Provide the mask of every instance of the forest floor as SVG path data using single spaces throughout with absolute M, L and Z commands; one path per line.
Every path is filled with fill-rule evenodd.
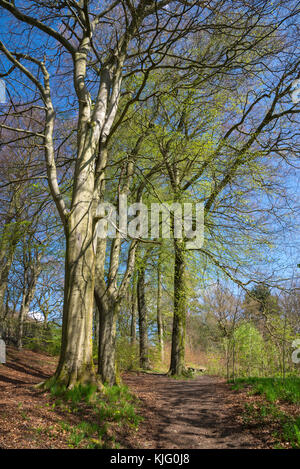
M 127 374 L 122 378 L 126 384 L 138 397 L 142 403 L 141 410 L 145 420 L 139 429 L 138 439 L 144 448 L 191 449 L 263 449 L 272 447 L 272 438 L 268 433 L 264 434 L 257 427 L 251 428 L 245 426 L 242 418 L 245 394 L 233 392 L 224 379 L 206 375 L 197 376 L 192 379 L 176 380 L 165 375 L 140 373 L 141 374 Z
M 246 448 L 272 448 L 273 440 L 269 432 L 264 431 L 256 426 L 244 426 L 242 416 L 246 395 L 245 391 L 236 392 L 221 378 L 203 375 L 187 380 L 176 380 L 160 374 L 138 373 L 125 373 L 122 380 L 139 399 L 138 412 L 143 418 L 138 430 L 134 428 L 124 428 L 120 425 L 111 426 L 110 430 L 113 434 L 111 441 L 117 442 L 117 448 L 154 448 L 178 449 L 225 448 L 231 449 Z M 87 406 L 80 407 L 80 411 L 76 413 L 69 412 L 55 405 L 52 396 L 37 389 L 33 386 L 49 376 L 55 371 L 56 358 L 27 350 L 18 351 L 8 346 L 7 363 L 0 366 L 0 449 L 19 448 L 65 448 L 84 447 L 82 442 L 76 445 L 76 431 L 70 445 L 70 428 L 76 428 L 83 421 L 96 421 Z

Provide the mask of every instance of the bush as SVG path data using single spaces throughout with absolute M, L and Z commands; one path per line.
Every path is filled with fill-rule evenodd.
M 124 371 L 134 370 L 139 368 L 139 349 L 138 344 L 130 344 L 130 338 L 122 337 L 117 340 L 116 351 L 116 362 L 117 360 L 119 370 Z
M 24 336 L 23 341 L 24 347 L 37 352 L 44 352 L 50 355 L 56 356 L 60 354 L 61 340 L 61 327 L 53 323 L 48 323 L 45 328 L 44 325 L 38 323 L 33 325 L 36 327 L 32 328 L 29 334 L 27 330 Z

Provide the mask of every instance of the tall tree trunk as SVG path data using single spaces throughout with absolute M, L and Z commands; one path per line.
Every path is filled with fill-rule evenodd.
M 12 254 L 9 259 L 6 263 L 1 270 L 0 275 L 0 339 L 2 337 L 5 321 L 5 296 L 7 289 L 8 278 L 13 258 L 13 254 Z
M 13 258 L 13 252 L 5 264 L 1 269 L 0 276 L 0 321 L 3 316 L 5 307 L 5 295 L 7 287 L 8 278 Z
M 132 305 L 131 314 L 131 333 L 130 331 L 131 337 L 131 345 L 135 345 L 136 343 L 136 331 L 137 313 L 137 301 L 136 296 L 134 296 L 132 301 L 133 301 Z
M 80 383 L 97 382 L 93 361 L 92 333 L 94 288 L 95 253 L 93 243 L 93 226 L 91 209 L 77 210 L 75 204 L 75 214 L 70 215 L 66 231 L 65 287 L 64 292 L 63 325 L 61 355 L 54 379 L 70 388 Z M 84 193 L 81 200 L 86 200 L 85 195 Z M 79 201 L 77 207 L 81 207 Z
M 107 294 L 100 298 L 95 291 L 95 298 L 100 317 L 99 343 L 98 354 L 98 371 L 102 382 L 111 386 L 117 384 L 118 380 L 117 378 L 115 353 L 116 349 L 116 327 L 119 310 L 119 303 L 113 298 L 108 298 Z
M 236 359 L 235 355 L 236 351 L 235 353 L 235 338 L 233 334 L 233 342 L 232 359 L 232 378 L 234 382 L 235 380 L 235 357 Z
M 95 278 L 94 297 L 99 316 L 98 358 L 98 374 L 102 382 L 112 386 L 118 382 L 116 370 L 116 358 L 115 354 L 116 340 L 116 328 L 119 306 L 117 299 L 116 289 L 108 287 L 105 280 L 105 274 L 104 270 L 106 251 L 106 239 L 101 239 L 97 238 L 97 245 L 96 268 Z
M 145 265 L 142 265 L 139 270 L 138 274 L 137 287 L 138 306 L 139 322 L 139 332 L 140 354 L 140 367 L 143 369 L 149 369 L 150 367 L 149 361 L 148 338 L 148 329 L 147 312 L 145 296 Z
M 35 257 L 33 258 L 30 251 L 31 247 L 29 247 L 29 257 L 26 252 L 24 253 L 27 264 L 24 270 L 24 283 L 22 296 L 22 300 L 20 309 L 18 321 L 17 342 L 17 346 L 20 350 L 23 346 L 23 337 L 24 321 L 28 316 L 30 305 L 34 297 L 36 288 L 37 281 L 41 270 L 40 262 L 41 258 L 41 254 L 37 250 L 35 253 Z
M 116 237 L 112 240 L 110 250 L 109 267 L 107 273 L 105 270 L 106 246 L 107 247 L 106 239 L 97 238 L 97 245 L 96 267 L 95 278 L 95 299 L 97 307 L 99 311 L 100 321 L 99 341 L 98 350 L 98 372 L 103 382 L 111 386 L 118 383 L 118 378 L 116 370 L 115 348 L 116 346 L 116 331 L 117 321 L 121 299 L 125 297 L 125 293 L 128 288 L 131 276 L 134 269 L 135 257 L 135 253 L 137 245 L 137 241 L 132 241 L 128 251 L 127 265 L 122 280 L 118 282 L 118 275 L 120 260 L 120 254 L 122 239 L 120 232 L 116 232 Z M 127 175 L 123 189 L 121 189 L 122 181 L 121 177 L 119 181 L 119 194 L 123 194 L 127 195 L 129 188 L 129 180 L 132 174 L 132 162 L 127 169 Z M 99 200 L 103 200 L 104 184 L 102 180 Z M 105 151 L 106 156 L 108 151 Z
M 98 307 L 94 308 L 93 321 L 94 325 L 93 329 L 93 333 L 95 344 L 98 350 L 99 343 L 100 325 L 100 314 L 98 308 L 96 308 Z
M 24 319 L 28 314 L 29 308 L 28 301 L 26 305 L 26 288 L 24 285 L 22 296 L 22 300 L 20 308 L 18 320 L 17 339 L 17 344 L 16 344 L 18 349 L 21 349 L 23 345 L 23 337 Z
M 161 358 L 162 363 L 164 360 L 164 351 L 163 330 L 163 322 L 161 304 L 162 291 L 161 290 L 161 253 L 159 253 L 158 265 L 157 276 L 157 325 L 158 341 Z
M 137 291 L 136 274 L 134 274 L 133 279 L 132 285 L 131 304 L 131 329 L 130 331 L 131 345 L 135 345 L 136 343 L 136 325 L 138 312 L 137 303 Z
M 4 223 L 1 235 L 0 246 L 0 326 L 2 317 L 3 319 L 5 305 L 4 300 L 7 287 L 8 278 L 17 245 L 23 231 L 18 224 L 19 223 L 11 225 L 11 221 L 15 218 L 19 221 L 19 188 L 17 187 L 14 192 L 8 208 L 8 212 L 4 220 Z
M 186 302 L 185 279 L 185 248 L 184 243 L 182 240 L 174 238 L 175 257 L 174 274 L 174 312 L 172 336 L 171 359 L 169 374 L 179 376 L 185 373 L 185 345 L 186 323 Z

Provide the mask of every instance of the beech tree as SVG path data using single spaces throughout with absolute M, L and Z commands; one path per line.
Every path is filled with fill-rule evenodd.
M 7 301 L 9 275 L 13 264 L 18 246 L 24 237 L 26 237 L 29 229 L 32 229 L 32 222 L 37 219 L 37 214 L 41 213 L 46 205 L 46 200 L 44 188 L 39 186 L 31 181 L 30 173 L 34 174 L 33 168 L 37 171 L 39 164 L 36 157 L 36 152 L 34 146 L 30 142 L 26 148 L 18 138 L 11 139 L 5 130 L 1 135 L 2 139 L 1 144 L 2 149 L 1 156 L 1 179 L 0 183 L 1 201 L 0 256 L 0 321 L 4 320 L 4 306 Z
M 127 243 L 128 248 L 125 272 L 122 275 L 119 271 L 122 242 L 124 241 L 122 232 L 119 228 L 111 242 L 109 252 L 109 259 L 107 259 L 107 239 L 97 239 L 96 258 L 95 285 L 94 293 L 95 297 L 95 303 L 98 310 L 99 318 L 98 366 L 98 372 L 101 377 L 102 381 L 110 385 L 114 385 L 117 381 L 115 357 L 116 347 L 116 329 L 121 300 L 125 297 L 126 290 L 128 289 L 135 265 L 135 256 L 138 240 L 132 240 Z M 126 176 L 123 178 L 122 170 L 117 189 L 118 194 L 127 196 L 129 193 L 129 186 L 132 175 L 132 169 L 134 161 L 129 158 L 126 167 Z M 117 200 L 119 203 L 119 197 L 118 195 Z
M 164 359 L 164 326 L 163 322 L 162 303 L 162 251 L 163 250 L 159 249 L 157 264 L 157 316 L 156 314 L 157 321 L 157 334 L 161 360 L 163 363 Z
M 22 349 L 23 341 L 23 330 L 24 320 L 28 315 L 30 306 L 34 297 L 37 283 L 41 270 L 41 264 L 42 250 L 39 242 L 37 242 L 34 238 L 33 232 L 24 237 L 22 248 L 23 283 L 21 304 L 19 312 L 17 336 L 17 347 Z
M 124 117 L 129 107 L 140 95 L 151 70 L 156 65 L 155 60 L 162 61 L 170 43 L 180 40 L 196 27 L 200 13 L 204 11 L 204 6 L 180 1 L 116 1 L 111 4 L 105 3 L 101 9 L 97 2 L 88 1 L 54 2 L 24 2 L 19 6 L 15 3 L 3 0 L 0 5 L 9 14 L 6 41 L 0 43 L 0 49 L 9 64 L 9 79 L 19 78 L 28 97 L 27 110 L 38 107 L 44 116 L 39 133 L 30 129 L 14 128 L 22 135 L 28 132 L 40 139 L 44 146 L 48 181 L 52 196 L 64 227 L 66 243 L 65 284 L 62 345 L 60 360 L 54 379 L 70 387 L 79 382 L 97 381 L 92 360 L 92 323 L 95 275 L 95 221 L 96 207 L 101 197 L 101 182 L 104 178 L 104 171 L 107 161 L 107 147 L 110 136 Z M 73 176 L 72 200 L 68 206 L 61 190 L 56 163 L 57 149 L 54 138 L 56 121 L 54 115 L 61 110 L 50 82 L 57 76 L 57 67 L 70 81 L 75 92 L 72 97 L 77 110 L 77 141 L 76 158 Z M 142 81 L 135 94 L 129 98 L 121 114 L 115 122 L 124 74 L 135 74 L 141 71 Z M 15 40 L 12 33 L 17 30 L 24 36 Z M 53 44 L 59 53 L 53 54 Z M 168 5 L 172 5 L 173 12 L 169 12 Z M 64 106 L 69 101 L 65 97 Z M 37 48 L 37 41 L 41 41 Z
M 153 98 L 156 117 L 152 131 L 153 139 L 156 143 L 157 155 L 165 164 L 164 172 L 169 185 L 171 203 L 183 203 L 194 192 L 193 201 L 204 202 L 205 246 L 197 248 L 202 260 L 206 260 L 244 288 L 242 266 L 248 263 L 242 254 L 248 248 L 252 256 L 252 266 L 255 254 L 255 246 L 269 243 L 272 231 L 270 219 L 280 218 L 281 222 L 293 213 L 286 194 L 277 189 L 285 162 L 292 164 L 299 145 L 297 134 L 299 109 L 291 99 L 292 82 L 299 76 L 299 55 L 292 44 L 292 35 L 283 39 L 280 30 L 274 40 L 280 46 L 273 58 L 268 53 L 260 56 L 260 69 L 253 67 L 251 74 L 251 91 L 244 91 L 249 84 L 249 77 L 240 77 L 238 83 L 230 77 L 226 78 L 228 89 L 226 93 L 219 88 L 212 87 L 210 73 L 199 72 L 199 80 L 204 80 L 201 91 L 192 86 L 186 88 L 183 83 L 176 79 L 176 70 L 173 79 L 169 78 L 171 84 L 166 93 Z M 174 254 L 174 316 L 170 373 L 180 375 L 185 371 L 184 356 L 187 305 L 185 276 L 187 251 L 186 246 L 187 239 L 178 239 L 173 232 Z M 276 202 L 265 203 L 273 191 Z M 158 73 L 156 81 L 165 83 L 165 77 Z M 285 17 L 283 29 L 286 33 L 289 18 Z M 275 169 L 278 160 L 283 160 L 280 171 Z M 270 42 L 268 37 L 263 47 L 269 50 Z M 277 59 L 282 63 L 280 68 L 273 64 Z M 253 196 L 255 209 L 250 208 Z M 260 50 L 252 50 L 254 57 Z M 262 82 L 267 75 L 270 81 Z M 257 200 L 259 192 L 261 205 Z M 281 197 L 282 205 L 277 204 Z M 204 93 L 204 88 L 209 96 Z
M 139 349 L 140 367 L 146 370 L 150 368 L 149 355 L 148 330 L 148 316 L 146 300 L 146 294 L 145 290 L 146 282 L 146 264 L 150 254 L 151 254 L 152 247 L 148 247 L 143 254 L 139 256 L 137 270 L 138 268 L 137 291 L 138 307 L 139 329 Z
M 98 372 L 103 382 L 112 385 L 116 383 L 118 379 L 115 362 L 117 322 L 122 301 L 128 294 L 128 289 L 133 288 L 131 297 L 133 318 L 132 325 L 132 337 L 134 337 L 135 322 L 134 321 L 138 292 L 135 292 L 135 284 L 137 275 L 136 256 L 138 245 L 141 240 L 139 236 L 133 237 L 127 233 L 127 226 L 122 226 L 119 216 L 119 227 L 110 220 L 109 225 L 115 232 L 113 239 L 109 242 L 106 236 L 97 238 L 95 282 L 95 302 L 99 316 Z M 135 172 L 135 168 L 141 158 L 140 153 L 142 145 L 148 134 L 150 124 L 147 124 L 143 132 L 136 138 L 135 134 L 130 138 L 127 125 L 123 125 L 123 131 L 119 131 L 115 148 L 110 148 L 110 163 L 113 169 L 120 157 L 123 161 L 115 172 L 108 169 L 106 173 L 106 180 L 111 180 L 109 186 L 110 200 L 117 202 L 117 207 L 122 211 L 122 201 L 121 197 L 126 197 L 127 203 L 140 201 L 145 187 L 145 182 L 137 179 Z M 104 205 L 102 210 L 97 212 L 100 219 L 104 216 Z M 155 165 L 151 168 L 150 173 L 154 173 L 157 169 Z M 118 152 L 118 145 L 122 147 L 121 157 Z M 113 207 L 108 206 L 108 215 Z M 125 212 L 128 207 L 123 207 Z M 132 278 L 132 287 L 130 285 Z M 127 220 L 127 213 L 125 219 Z
M 265 36 L 271 35 L 280 25 L 277 21 L 282 2 L 253 1 L 250 6 L 248 1 L 214 1 L 116 0 L 99 6 L 98 2 L 86 0 L 54 1 L 19 1 L 0 0 L 1 12 L 7 14 L 7 29 L 0 44 L 0 50 L 5 58 L 7 87 L 11 86 L 20 97 L 11 99 L 14 112 L 30 117 L 33 110 L 39 114 L 38 122 L 25 121 L 23 126 L 17 127 L 5 124 L 5 114 L 0 125 L 22 138 L 34 137 L 44 152 L 48 184 L 64 230 L 66 246 L 62 347 L 56 375 L 44 386 L 55 380 L 69 387 L 81 382 L 98 382 L 92 359 L 92 327 L 95 280 L 97 205 L 105 198 L 105 171 L 109 158 L 108 150 L 110 139 L 127 116 L 132 104 L 143 98 L 149 76 L 157 67 L 172 68 L 177 67 L 185 75 L 209 65 L 212 75 L 222 74 L 237 67 L 241 59 L 240 50 L 248 51 L 253 46 L 260 44 Z M 76 123 L 70 133 L 76 135 L 76 153 L 71 156 L 72 188 L 71 200 L 66 196 L 57 162 L 61 146 L 56 139 L 57 126 L 67 118 Z M 203 42 L 205 53 L 196 59 L 190 54 L 191 36 Z M 227 175 L 219 183 L 207 202 L 208 210 L 231 177 Z M 120 107 L 123 81 L 133 76 L 136 82 Z M 214 48 L 206 48 L 207 39 L 211 34 L 228 39 L 223 43 L 219 39 Z M 293 2 L 283 2 L 290 18 L 294 15 Z M 245 151 L 241 149 L 230 175 L 243 160 Z M 266 18 L 273 15 L 273 27 L 266 26 Z M 110 332 L 105 339 L 112 340 Z M 103 270 L 99 268 L 99 275 L 103 276 Z M 256 64 L 261 59 L 257 55 Z
M 0 242 L 0 317 L 0 321 L 2 321 L 4 313 L 4 305 L 8 279 L 9 274 L 17 245 L 22 234 L 22 225 L 20 225 L 20 217 L 18 216 L 20 213 L 18 187 L 15 187 L 8 203 L 7 212 L 2 215 L 2 226 Z

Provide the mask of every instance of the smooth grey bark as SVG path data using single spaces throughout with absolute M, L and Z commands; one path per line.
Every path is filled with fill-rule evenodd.
M 161 260 L 161 252 L 159 252 L 157 271 L 157 326 L 158 342 L 161 358 L 162 363 L 164 359 L 164 348 L 163 327 L 163 321 L 161 304 L 162 292 L 162 288 L 161 281 L 162 283 Z
M 174 375 L 182 375 L 185 371 L 185 346 L 186 324 L 186 302 L 185 279 L 185 268 L 186 264 L 185 259 L 185 250 L 184 243 L 182 240 L 174 238 L 175 259 L 174 268 L 174 311 L 172 336 L 171 359 L 169 374 Z
M 98 95 L 93 109 L 91 99 L 84 82 L 86 71 L 87 54 L 90 47 L 90 37 L 85 37 L 82 41 L 80 48 L 75 54 L 74 72 L 75 86 L 79 102 L 78 143 L 71 209 L 69 214 L 63 218 L 65 222 L 66 244 L 65 279 L 62 344 L 61 355 L 55 378 L 70 387 L 83 382 L 95 382 L 101 387 L 99 378 L 96 374 L 93 362 L 93 353 L 92 336 L 95 278 L 95 262 L 96 248 L 95 235 L 96 205 L 99 200 L 99 188 L 103 179 L 107 156 L 106 147 L 106 140 L 112 126 L 117 109 L 121 82 L 121 72 L 124 56 L 120 53 L 118 68 L 114 70 L 114 78 L 109 65 L 102 68 Z M 61 199 L 56 197 L 59 211 L 63 210 L 60 205 Z
M 137 281 L 136 283 L 137 277 L 135 272 L 134 274 L 132 283 L 131 298 L 131 321 L 130 334 L 131 344 L 134 345 L 136 344 L 136 340 L 137 336 L 136 335 L 136 329 L 138 312 L 137 303 Z
M 0 321 L 2 320 L 4 315 L 5 301 L 5 296 L 7 288 L 8 278 L 12 263 L 14 255 L 15 250 L 11 250 L 8 257 L 5 262 L 1 267 L 0 278 Z
M 21 349 L 23 345 L 23 334 L 24 320 L 28 315 L 30 302 L 28 296 L 26 292 L 26 287 L 23 288 L 22 299 L 18 318 L 17 339 L 17 344 L 16 344 L 18 349 Z
M 116 371 L 116 362 L 115 358 L 116 348 L 116 327 L 119 310 L 119 305 L 114 298 L 100 298 L 95 291 L 95 300 L 99 313 L 100 319 L 98 351 L 98 374 L 100 375 L 102 382 L 111 386 L 117 384 L 118 378 Z
M 95 301 L 99 314 L 100 319 L 99 332 L 98 357 L 98 373 L 102 382 L 111 386 L 119 382 L 119 378 L 117 373 L 116 364 L 115 346 L 116 344 L 116 329 L 120 302 L 124 295 L 128 287 L 135 263 L 135 254 L 137 242 L 133 241 L 129 249 L 127 261 L 127 267 L 120 284 L 117 284 L 117 279 L 121 240 L 117 237 L 112 241 L 109 270 L 106 281 L 104 273 L 106 239 L 97 239 L 96 280 L 94 290 Z
M 99 343 L 100 325 L 100 315 L 98 309 L 95 304 L 93 319 L 93 325 L 94 323 L 93 329 L 94 341 L 96 345 L 96 346 L 98 350 Z
M 67 229 L 66 257 L 65 262 L 65 282 L 62 337 L 62 345 L 59 363 L 54 378 L 58 381 L 70 388 L 79 383 L 97 382 L 93 362 L 92 337 L 93 306 L 94 296 L 94 271 L 95 267 L 93 243 L 93 234 L 92 217 L 85 214 L 81 217 L 78 213 L 78 216 L 70 217 Z M 88 210 L 88 215 L 91 215 Z
M 42 250 L 40 246 L 32 247 L 31 244 L 35 242 L 34 238 L 30 236 L 29 238 L 24 238 L 23 243 L 23 266 L 24 270 L 23 277 L 23 284 L 22 299 L 18 318 L 17 339 L 17 346 L 20 350 L 23 346 L 23 337 L 24 321 L 28 316 L 30 305 L 34 297 L 37 283 L 41 270 L 41 264 Z
M 98 368 L 97 372 L 102 382 L 111 386 L 117 383 L 117 378 L 115 356 L 116 328 L 118 312 L 118 303 L 116 282 L 114 281 L 108 286 L 105 281 L 105 274 L 104 270 L 106 251 L 106 239 L 97 239 L 97 248 L 94 294 L 95 302 L 99 317 L 98 355 Z
M 1 234 L 0 249 L 0 321 L 2 320 L 4 313 L 4 303 L 10 269 L 14 258 L 16 247 L 22 235 L 22 231 L 16 223 L 11 228 L 10 223 L 13 221 L 14 217 L 18 218 L 19 206 L 19 188 L 16 187 L 9 204 L 7 214 L 4 220 L 4 226 Z
M 148 335 L 148 323 L 146 302 L 145 291 L 145 265 L 144 261 L 147 259 L 143 258 L 143 264 L 138 270 L 137 291 L 138 305 L 139 327 L 139 341 L 140 367 L 146 370 L 150 368 L 149 358 Z
M 131 344 L 134 345 L 136 344 L 136 338 L 137 340 L 136 332 L 136 328 L 138 312 L 137 303 L 137 299 L 136 295 L 135 295 L 132 300 L 131 311 L 131 323 L 130 332 Z
M 136 240 L 132 241 L 129 247 L 125 274 L 123 274 L 122 279 L 118 281 L 121 245 L 122 243 L 122 235 L 118 229 L 115 236 L 111 243 L 108 271 L 105 276 L 105 264 L 107 243 L 106 239 L 97 239 L 96 244 L 97 253 L 96 258 L 95 287 L 95 299 L 100 318 L 99 342 L 98 349 L 98 372 L 103 382 L 112 385 L 118 382 L 115 359 L 116 327 L 119 310 L 120 301 L 125 295 L 130 283 L 134 270 L 136 249 L 138 244 Z M 139 137 L 132 152 L 133 153 L 129 155 L 126 168 L 126 174 L 121 173 L 118 186 L 118 194 L 128 196 L 130 192 L 129 186 L 134 172 L 134 162 L 139 150 L 142 141 L 144 137 Z M 103 201 L 104 186 L 105 182 L 102 179 L 100 187 L 100 194 L 99 199 Z M 107 150 L 105 156 L 107 159 Z

